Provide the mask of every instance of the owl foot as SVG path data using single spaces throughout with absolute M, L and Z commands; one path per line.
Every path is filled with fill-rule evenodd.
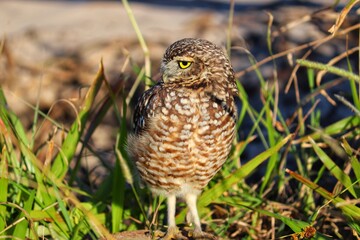
M 199 229 L 194 229 L 196 230 L 191 231 L 190 230 L 188 234 L 190 238 L 196 240 L 194 239 L 199 240 L 209 240 L 211 239 L 212 240 L 217 238 L 213 235 L 208 233 L 203 232 Z
M 165 235 L 166 236 L 161 237 L 160 240 L 183 240 L 187 239 L 187 238 L 183 236 L 177 227 L 169 227 Z

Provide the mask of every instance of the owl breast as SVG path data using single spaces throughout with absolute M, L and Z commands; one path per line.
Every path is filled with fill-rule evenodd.
M 181 196 L 189 192 L 199 193 L 219 170 L 227 158 L 231 148 L 231 144 L 235 134 L 236 111 L 233 96 L 227 96 L 222 100 L 203 89 L 189 91 L 185 88 L 155 88 L 156 94 L 147 97 L 143 107 L 146 113 L 144 118 L 138 121 L 145 126 L 136 136 L 132 136 L 129 141 L 129 149 L 133 156 L 142 179 L 157 193 L 166 195 L 170 193 Z

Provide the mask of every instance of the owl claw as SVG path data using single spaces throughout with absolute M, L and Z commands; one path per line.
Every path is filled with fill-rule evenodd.
M 189 237 L 191 237 L 195 239 L 197 239 L 203 237 L 203 232 L 200 230 L 194 229 L 196 230 L 190 231 L 189 232 Z

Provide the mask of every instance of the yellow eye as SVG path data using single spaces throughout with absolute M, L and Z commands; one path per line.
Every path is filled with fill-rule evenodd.
M 178 61 L 179 66 L 181 69 L 185 69 L 189 67 L 191 67 L 189 66 L 193 63 L 189 61 Z

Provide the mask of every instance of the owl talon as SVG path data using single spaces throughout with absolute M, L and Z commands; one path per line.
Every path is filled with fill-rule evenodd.
M 159 239 L 164 240 L 173 240 L 171 239 L 179 240 L 183 240 L 187 239 L 187 238 L 183 236 L 177 227 L 169 227 L 166 233 L 166 235 Z
M 166 233 L 163 232 L 159 230 L 155 230 L 153 234 L 153 239 L 160 239 L 165 236 Z
M 189 236 L 195 239 L 198 239 L 203 237 L 204 235 L 202 231 L 198 229 L 196 229 L 194 230 L 189 232 Z
M 199 240 L 203 240 L 216 239 L 216 237 L 214 235 L 207 233 L 204 232 L 199 229 L 194 229 L 196 230 L 191 231 L 190 230 L 188 234 L 191 239 Z

